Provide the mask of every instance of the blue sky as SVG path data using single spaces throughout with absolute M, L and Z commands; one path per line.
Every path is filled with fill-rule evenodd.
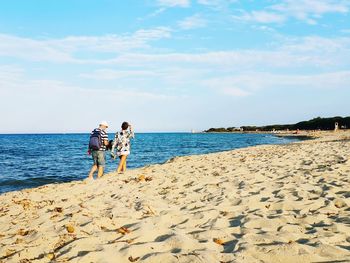
M 123 120 L 131 121 L 138 131 L 178 131 L 201 130 L 211 127 L 221 127 L 283 123 L 292 123 L 320 116 L 349 115 L 350 81 L 350 1 L 316 0 L 247 1 L 231 0 L 152 0 L 138 1 L 94 0 L 13 0 L 2 1 L 0 11 L 0 110 L 4 113 L 1 119 L 0 133 L 25 132 L 85 132 L 91 130 L 101 119 L 110 122 L 110 130 L 115 131 Z

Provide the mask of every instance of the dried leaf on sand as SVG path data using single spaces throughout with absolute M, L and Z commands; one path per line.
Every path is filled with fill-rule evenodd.
M 147 181 L 151 181 L 154 179 L 150 176 L 141 175 L 135 180 L 138 182 L 144 181 L 149 182 Z
M 123 235 L 125 235 L 131 232 L 132 231 L 125 227 L 121 227 L 117 229 L 117 232 Z
M 130 262 L 134 262 L 138 261 L 140 257 L 133 258 L 131 255 L 128 259 Z
M 28 235 L 30 231 L 29 230 L 19 229 L 17 232 L 18 235 L 24 236 Z
M 56 207 L 55 206 L 54 211 L 57 212 L 61 213 L 63 210 L 63 208 L 61 207 Z
M 213 241 L 214 242 L 217 244 L 222 245 L 226 244 L 225 243 L 222 239 L 214 238 Z
M 51 260 L 55 259 L 55 254 L 53 253 L 48 253 L 47 256 L 48 259 Z
M 70 233 L 74 233 L 75 230 L 73 226 L 71 225 L 67 225 L 66 228 L 67 232 Z

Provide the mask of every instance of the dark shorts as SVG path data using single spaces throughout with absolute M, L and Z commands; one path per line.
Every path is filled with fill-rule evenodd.
M 94 164 L 95 165 L 104 167 L 105 165 L 105 151 L 92 151 L 92 156 Z

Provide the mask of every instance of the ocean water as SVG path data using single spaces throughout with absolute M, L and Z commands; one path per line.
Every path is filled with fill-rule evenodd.
M 91 156 L 87 155 L 87 146 L 90 134 L 14 134 L 12 135 L 0 135 L 0 193 L 34 187 L 50 183 L 64 182 L 86 178 L 92 163 Z M 297 139 L 285 138 L 279 138 L 272 135 L 258 134 L 214 133 L 207 134 L 203 133 L 138 133 L 132 143 L 131 154 L 128 159 L 128 168 L 135 168 L 157 163 L 162 163 L 173 157 L 178 156 L 211 153 L 264 144 L 283 144 Z M 107 151 L 106 157 L 107 161 L 106 168 L 107 172 L 115 170 L 118 164 L 117 160 L 111 159 Z M 109 138 L 113 139 L 113 134 L 109 134 Z

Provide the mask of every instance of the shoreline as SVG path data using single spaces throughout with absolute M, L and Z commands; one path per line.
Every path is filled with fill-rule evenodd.
M 66 260 L 96 262 L 129 262 L 133 260 L 143 262 L 295 262 L 296 257 L 300 262 L 335 260 L 346 260 L 350 258 L 350 220 L 350 204 L 348 195 L 350 164 L 347 159 L 350 155 L 350 132 L 334 133 L 323 133 L 317 139 L 278 145 L 261 145 L 222 152 L 171 158 L 163 164 L 156 164 L 127 171 L 124 175 L 109 174 L 94 182 L 82 181 L 45 185 L 39 187 L 0 194 L 0 261 L 18 262 L 25 259 L 35 262 L 48 262 L 54 258 L 57 262 Z
M 251 147 L 255 147 L 253 146 L 244 146 L 244 147 L 229 149 L 225 150 L 215 151 L 208 153 L 199 153 L 187 155 L 181 155 L 172 157 L 162 162 L 147 164 L 143 166 L 134 168 L 129 168 L 129 170 L 141 169 L 152 165 L 160 165 L 166 163 L 170 160 L 179 157 L 189 157 L 199 155 L 215 153 L 224 153 L 229 151 L 247 148 Z M 0 192 L 0 196 L 6 193 L 20 191 L 30 189 L 35 189 L 35 188 L 47 185 L 56 184 L 68 183 L 84 181 L 87 178 L 82 178 L 80 179 L 79 178 L 69 181 L 62 181 L 52 182 L 41 185 L 14 190 L 7 191 L 3 192 Z M 266 143 L 267 144 L 258 144 L 254 146 L 263 145 L 280 145 L 280 143 Z M 245 133 L 237 132 L 240 134 L 266 134 L 265 133 L 261 133 L 251 132 Z M 269 134 L 275 137 L 283 137 L 283 136 L 276 136 L 276 134 L 266 133 L 267 134 Z M 298 141 L 290 141 L 285 143 L 281 143 L 282 144 L 287 144 L 296 142 Z M 115 172 L 114 171 L 108 172 L 104 175 L 107 175 Z M 26 134 L 29 135 L 39 135 L 37 134 Z M 227 132 L 228 134 L 233 133 L 231 132 Z M 211 132 L 215 134 L 217 133 L 215 132 Z M 289 138 L 291 139 L 295 138 L 293 137 Z M 287 139 L 288 137 L 289 136 L 285 136 Z M 61 134 L 57 134 L 55 135 L 59 135 Z M 220 132 L 223 133 L 225 132 Z M 302 140 L 304 139 L 299 139 Z

